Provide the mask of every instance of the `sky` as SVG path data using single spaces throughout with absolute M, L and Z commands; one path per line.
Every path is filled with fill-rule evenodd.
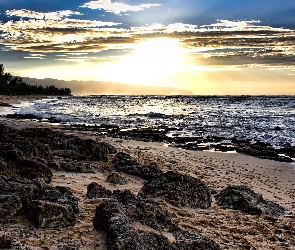
M 5 71 L 18 76 L 41 79 L 51 78 L 66 81 L 71 89 L 71 81 L 97 81 L 131 84 L 135 86 L 166 87 L 187 90 L 196 95 L 260 95 L 295 94 L 295 0 L 154 0 L 72 0 L 68 1 L 54 0 L 0 0 L 0 64 L 4 64 Z M 87 94 L 97 94 L 97 82 L 93 82 L 87 86 Z

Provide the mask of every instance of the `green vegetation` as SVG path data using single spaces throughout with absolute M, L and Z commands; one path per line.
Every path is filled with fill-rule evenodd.
M 25 82 L 22 81 L 22 78 L 18 77 L 14 77 L 9 73 L 4 73 L 4 68 L 2 64 L 0 64 L 0 95 L 71 95 L 71 90 L 68 88 L 57 88 L 53 85 L 44 87 L 40 85 L 39 86 L 35 85 L 30 85 Z

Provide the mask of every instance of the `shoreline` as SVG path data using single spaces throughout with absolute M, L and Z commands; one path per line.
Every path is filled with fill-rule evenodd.
M 88 131 L 69 130 L 61 126 L 33 121 L 0 117 L 0 123 L 17 129 L 32 128 L 49 128 L 69 135 L 111 144 L 119 151 L 129 154 L 142 164 L 156 163 L 163 172 L 174 171 L 200 179 L 216 194 L 230 185 L 243 185 L 250 188 L 267 200 L 275 202 L 287 209 L 286 214 L 278 218 L 270 220 L 266 218 L 247 214 L 236 210 L 224 209 L 217 205 L 214 196 L 211 208 L 207 209 L 177 208 L 161 201 L 161 205 L 167 206 L 169 212 L 175 213 L 177 216 L 174 220 L 183 228 L 196 231 L 218 243 L 222 249 L 293 249 L 295 242 L 294 235 L 295 231 L 295 165 L 291 163 L 278 162 L 273 160 L 261 159 L 238 153 L 225 153 L 187 150 L 164 146 L 163 143 L 141 141 L 109 137 Z M 92 173 L 75 173 L 53 170 L 53 176 L 50 185 L 68 187 L 78 199 L 80 211 L 75 225 L 69 228 L 61 229 L 37 229 L 29 222 L 18 216 L 13 224 L 0 225 L 0 234 L 11 234 L 19 237 L 20 242 L 41 250 L 45 245 L 50 249 L 59 242 L 76 242 L 78 246 L 70 249 L 107 249 L 106 244 L 105 234 L 93 228 L 92 220 L 94 215 L 96 206 L 105 199 L 101 198 L 91 199 L 86 198 L 87 186 L 92 182 L 96 182 L 109 190 L 129 190 L 136 195 L 146 181 L 132 175 L 119 173 L 129 181 L 124 185 L 115 185 L 105 181 L 111 167 L 107 162 L 105 170 Z M 98 162 L 94 162 L 103 168 L 104 164 Z
M 0 95 L 0 103 L 4 103 L 12 105 L 15 104 L 20 104 L 22 100 L 23 101 L 35 101 L 43 99 L 48 99 L 49 97 L 50 96 L 45 96 L 37 95 L 39 96 L 33 95 L 18 95 L 14 96 Z
M 161 123 L 160 116 L 165 114 L 151 112 L 146 114 L 157 117 L 156 121 L 160 120 L 157 124 L 146 126 L 140 123 L 135 126 L 124 126 L 124 122 L 117 125 L 114 120 L 109 121 L 99 120 L 97 124 L 93 123 L 78 123 L 78 121 L 71 123 L 71 119 L 67 117 L 67 122 L 60 119 L 64 118 L 55 117 L 54 114 L 43 116 L 33 112 L 26 114 L 18 114 L 13 112 L 13 107 L 7 109 L 7 118 L 30 119 L 37 121 L 58 124 L 72 130 L 91 131 L 113 137 L 125 139 L 132 139 L 140 141 L 149 141 L 162 142 L 172 147 L 182 148 L 187 150 L 206 151 L 229 152 L 233 151 L 263 159 L 270 159 L 282 162 L 295 162 L 295 144 L 288 142 L 294 137 L 282 127 L 276 126 L 266 128 L 266 133 L 270 133 L 271 138 L 275 135 L 281 139 L 280 143 L 274 139 L 269 141 L 267 136 L 264 138 L 260 138 L 256 130 L 248 132 L 254 135 L 249 137 L 244 134 L 241 137 L 236 134 L 223 135 L 222 125 L 220 125 L 221 130 L 219 134 L 213 134 L 205 127 L 200 130 L 200 134 L 195 134 L 185 135 L 187 131 L 183 128 L 178 128 L 177 125 L 168 125 L 165 120 Z M 37 99 L 43 99 L 43 96 L 22 96 L 22 101 Z M 10 102 L 21 101 L 16 97 L 10 101 L 8 96 L 1 96 Z M 289 136 L 289 140 L 285 141 L 284 136 Z M 130 122 L 127 114 L 126 121 Z M 209 133 L 204 132 L 204 135 L 202 131 L 209 131 Z M 154 118 L 149 118 L 152 122 Z M 46 98 L 51 98 L 47 96 Z

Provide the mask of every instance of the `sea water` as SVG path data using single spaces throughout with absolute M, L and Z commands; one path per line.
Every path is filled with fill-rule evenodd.
M 122 129 L 126 129 L 146 127 L 155 127 L 168 126 L 170 131 L 168 136 L 200 136 L 204 138 L 212 136 L 219 136 L 227 138 L 233 138 L 267 142 L 271 143 L 275 147 L 280 147 L 288 145 L 295 146 L 295 96 L 71 96 L 69 97 L 59 97 L 50 99 L 38 100 L 33 104 L 20 106 L 15 113 L 24 114 L 32 114 L 45 118 L 55 117 L 63 123 L 69 125 L 74 124 L 97 125 L 104 124 L 117 125 Z

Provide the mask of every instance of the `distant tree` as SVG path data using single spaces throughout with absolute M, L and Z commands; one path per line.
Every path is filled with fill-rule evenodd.
M 35 85 L 30 85 L 23 81 L 21 77 L 14 77 L 9 73 L 4 73 L 4 69 L 3 64 L 0 64 L 0 95 L 71 95 L 71 90 L 68 88 L 57 88 L 53 85 L 44 87 L 40 85 L 39 86 Z

